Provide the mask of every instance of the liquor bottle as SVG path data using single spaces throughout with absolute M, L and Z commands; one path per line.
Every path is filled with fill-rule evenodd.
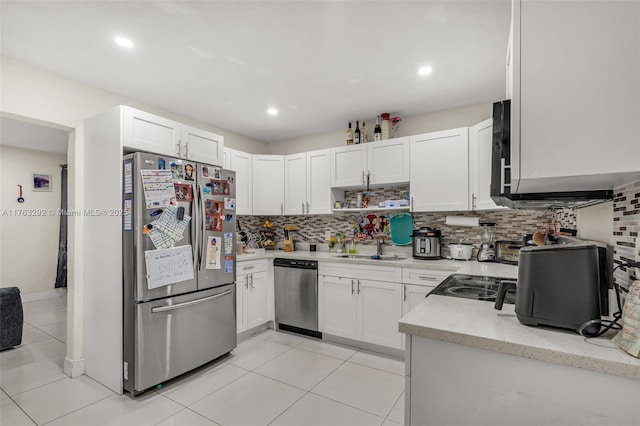
M 354 137 L 352 128 L 351 127 L 351 122 L 349 122 L 347 132 L 347 145 L 353 145 L 354 141 Z
M 361 138 L 361 143 L 365 143 L 368 142 L 368 137 L 366 129 L 366 125 L 364 121 L 362 126 L 360 140 Z
M 379 122 L 379 117 L 380 116 L 376 117 L 376 122 L 374 130 L 374 141 L 378 141 L 382 140 L 382 133 L 381 128 Z
M 361 132 L 359 128 L 359 121 L 356 121 L 356 128 L 354 134 L 354 143 L 356 144 L 360 144 L 361 140 L 360 141 Z

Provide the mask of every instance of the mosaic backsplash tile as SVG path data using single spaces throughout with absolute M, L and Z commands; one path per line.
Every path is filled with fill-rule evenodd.
M 614 253 L 614 267 L 622 263 L 628 261 L 636 261 L 640 260 L 640 256 L 638 256 L 638 234 L 640 230 L 640 181 L 614 189 L 613 213 Z M 630 268 L 622 267 L 614 273 L 614 278 L 617 283 L 627 288 L 633 280 L 640 279 L 635 268 Z

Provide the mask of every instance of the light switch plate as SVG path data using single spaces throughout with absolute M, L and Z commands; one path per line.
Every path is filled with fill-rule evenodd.
M 330 240 L 332 233 L 331 231 L 325 231 L 325 240 L 328 241 Z

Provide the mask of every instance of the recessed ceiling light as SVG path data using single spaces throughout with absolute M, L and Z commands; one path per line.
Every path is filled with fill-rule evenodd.
M 418 74 L 424 76 L 429 74 L 433 71 L 432 67 L 426 66 L 425 66 L 418 69 Z
M 134 43 L 129 39 L 124 37 L 115 37 L 114 39 L 115 43 L 122 47 L 128 48 L 132 48 L 134 47 Z
M 273 116 L 279 115 L 277 114 L 279 113 L 278 109 L 272 107 L 267 110 L 267 114 Z

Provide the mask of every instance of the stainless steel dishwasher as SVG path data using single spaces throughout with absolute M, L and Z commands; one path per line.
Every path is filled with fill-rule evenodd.
M 318 330 L 318 281 L 317 276 L 318 262 L 312 261 L 275 258 L 274 263 L 275 299 L 275 328 L 321 338 L 322 334 Z

